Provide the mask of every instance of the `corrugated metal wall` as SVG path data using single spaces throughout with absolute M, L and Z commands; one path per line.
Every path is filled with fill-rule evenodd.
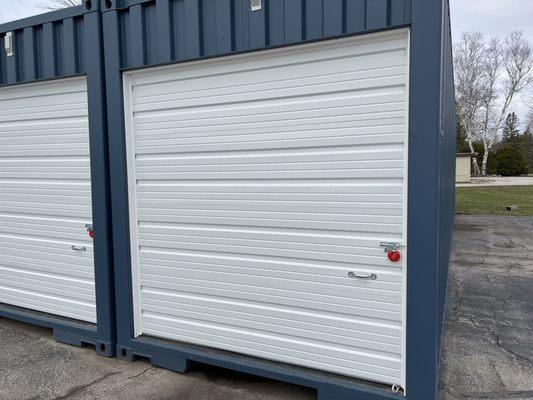
M 453 218 L 455 210 L 455 157 L 456 135 L 455 97 L 453 71 L 453 59 L 449 7 L 446 1 L 443 17 L 443 41 L 441 89 L 441 123 L 440 156 L 440 229 L 439 264 L 438 268 L 439 278 L 438 286 L 439 290 L 439 338 L 442 333 L 444 316 L 448 271 L 450 258 L 451 239 L 453 228 Z
M 0 53 L 0 84 L 10 84 L 29 81 L 54 78 L 85 73 L 84 15 L 85 5 L 66 10 L 5 24 L 0 26 L 0 42 L 2 46 Z M 13 32 L 14 55 L 9 57 L 4 50 L 4 41 L 7 32 Z
M 436 399 L 440 339 L 441 335 L 454 206 L 454 160 L 455 132 L 451 46 L 449 34 L 448 0 L 411 0 L 411 57 L 409 167 L 408 238 L 409 249 L 407 275 L 407 333 L 406 338 L 407 392 L 410 399 Z
M 123 7 L 132 6 L 119 11 L 121 67 L 128 68 L 192 59 L 199 57 L 279 45 L 403 25 L 409 22 L 410 0 L 263 0 L 263 8 L 259 11 L 250 11 L 250 0 L 139 0 L 118 2 Z M 111 9 L 116 9 L 117 3 L 111 1 Z M 105 1 L 102 9 L 106 10 Z

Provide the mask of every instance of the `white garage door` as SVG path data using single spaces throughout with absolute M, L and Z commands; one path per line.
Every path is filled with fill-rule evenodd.
M 80 78 L 0 88 L 0 303 L 12 305 L 91 322 L 96 322 L 93 253 L 91 240 L 86 229 L 86 224 L 92 224 L 91 192 L 86 80 Z
M 399 31 L 235 56 L 130 73 L 125 76 L 126 117 L 129 166 L 136 335 L 142 334 L 209 346 L 389 384 L 403 384 L 404 246 L 400 262 L 390 262 L 380 242 L 405 243 L 405 180 L 407 120 L 407 32 Z

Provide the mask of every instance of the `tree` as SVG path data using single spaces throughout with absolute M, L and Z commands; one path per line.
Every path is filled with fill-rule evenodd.
M 481 103 L 484 85 L 482 78 L 482 66 L 484 54 L 483 47 L 483 36 L 478 32 L 464 32 L 461 41 L 454 46 L 454 68 L 456 92 L 456 106 L 457 118 L 461 127 L 462 127 L 471 153 L 475 153 L 473 144 L 477 128 L 479 111 L 481 108 Z M 477 157 L 472 156 L 472 165 L 475 175 L 479 175 L 480 171 L 478 166 Z
M 503 41 L 494 38 L 485 43 L 482 35 L 477 32 L 464 33 L 460 43 L 455 46 L 454 57 L 458 116 L 467 133 L 469 144 L 479 139 L 483 144 L 484 149 L 481 167 L 481 174 L 486 176 L 488 156 L 493 146 L 497 141 L 503 126 L 508 111 L 516 96 L 524 90 L 533 80 L 533 58 L 530 46 L 523 36 L 522 32 L 516 31 L 507 36 Z M 477 173 L 477 159 L 474 168 Z
M 520 124 L 516 113 L 512 112 L 507 115 L 504 125 L 502 133 L 502 143 L 514 143 L 518 142 L 520 136 L 520 132 L 519 128 Z
M 82 0 L 49 0 L 49 2 L 40 5 L 41 8 L 47 10 L 51 10 L 51 11 L 70 7 L 77 6 L 82 4 Z
M 522 136 L 524 141 L 528 142 L 533 141 L 533 132 L 531 128 L 531 125 L 528 125 L 524 131 Z
M 461 124 L 458 118 L 456 124 L 457 137 L 456 148 L 456 152 L 461 153 L 466 153 L 470 151 L 469 144 L 468 146 L 467 136 L 463 126 Z
M 519 148 L 526 156 L 529 168 L 529 172 L 533 172 L 533 133 L 529 125 L 520 137 L 519 136 L 518 142 L 515 146 Z
M 525 156 L 522 151 L 513 147 L 503 147 L 497 152 L 496 157 L 496 161 L 498 173 L 503 176 L 516 176 L 528 173 L 528 164 Z
M 487 159 L 487 164 L 486 171 L 487 175 L 494 175 L 498 174 L 496 162 L 496 151 L 490 150 Z M 485 150 L 482 141 L 476 141 L 472 144 L 477 155 L 478 169 L 481 170 L 481 163 L 484 156 Z

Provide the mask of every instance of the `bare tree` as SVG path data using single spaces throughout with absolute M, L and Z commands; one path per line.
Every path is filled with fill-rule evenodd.
M 484 81 L 482 78 L 482 68 L 484 56 L 483 36 L 478 32 L 464 32 L 461 41 L 454 48 L 454 63 L 456 94 L 456 102 L 457 116 L 465 132 L 467 141 L 472 154 L 475 153 L 473 145 L 475 138 L 475 133 L 479 131 L 479 120 L 478 116 L 481 109 L 484 89 Z M 480 174 L 476 156 L 472 157 L 472 166 L 476 175 Z
M 481 174 L 486 176 L 486 169 L 489 152 L 498 139 L 506 116 L 516 96 L 533 82 L 533 55 L 529 44 L 523 37 L 522 32 L 518 31 L 510 34 L 502 41 L 494 38 L 485 43 L 481 34 L 477 32 L 465 33 L 456 48 L 454 56 L 456 80 L 457 104 L 458 115 L 466 131 L 467 137 L 471 151 L 473 151 L 473 141 L 479 140 L 483 143 L 484 151 L 482 163 Z M 478 172 L 476 159 L 474 169 Z
M 50 0 L 46 3 L 44 3 L 40 5 L 40 9 L 41 8 L 45 10 L 51 10 L 51 11 L 70 7 L 77 6 L 82 4 L 82 0 Z

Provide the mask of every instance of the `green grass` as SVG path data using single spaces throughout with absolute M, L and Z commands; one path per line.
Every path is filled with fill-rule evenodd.
M 496 187 L 462 187 L 456 188 L 456 212 L 460 214 L 479 214 L 502 215 L 510 215 L 533 216 L 533 186 L 500 186 Z M 518 211 L 506 211 L 507 205 L 518 205 Z

